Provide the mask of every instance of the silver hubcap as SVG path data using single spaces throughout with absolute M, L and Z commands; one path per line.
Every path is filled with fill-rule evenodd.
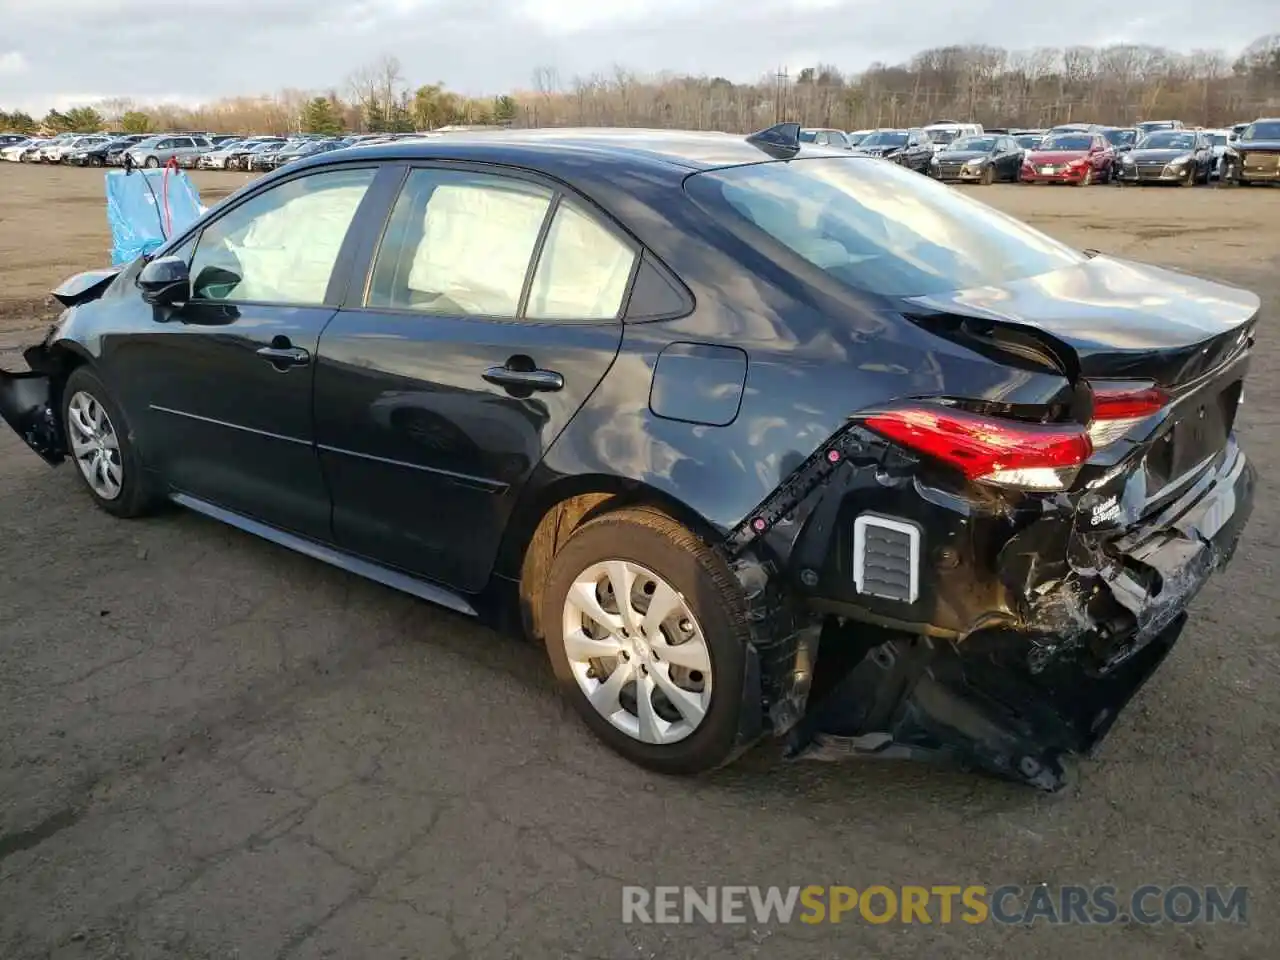
M 117 435 L 104 407 L 90 394 L 79 390 L 72 397 L 68 406 L 69 437 L 73 454 L 85 479 L 96 494 L 104 500 L 113 500 L 121 494 L 123 480 L 123 471 Z
M 611 560 L 592 565 L 576 578 L 563 604 L 563 634 L 566 657 L 578 684 L 594 708 L 616 728 L 637 741 L 667 745 L 681 740 L 693 733 L 705 717 L 712 694 L 712 672 L 708 642 L 684 597 L 658 575 L 631 561 Z

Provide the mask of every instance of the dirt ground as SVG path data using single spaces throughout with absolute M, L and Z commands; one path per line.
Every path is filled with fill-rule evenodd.
M 0 958 L 368 958 L 606 957 L 611 958 L 1078 957 L 1087 953 L 1147 958 L 1275 956 L 1279 850 L 1276 797 L 1280 776 L 1280 517 L 1275 482 L 1280 466 L 1280 190 L 1011 187 L 975 188 L 983 198 L 1073 244 L 1186 269 L 1249 287 L 1264 297 L 1265 314 L 1242 415 L 1243 442 L 1264 478 L 1254 518 L 1233 566 L 1202 593 L 1181 644 L 1067 792 L 1050 797 L 989 779 L 899 763 L 783 764 L 768 747 L 705 781 L 667 780 L 629 766 L 592 741 L 556 696 L 541 651 L 419 602 L 188 513 L 122 523 L 93 508 L 71 467 L 51 471 L 6 431 L 0 432 L 0 928 Z M 853 917 L 838 925 L 637 926 L 620 922 L 623 884 L 925 884 L 1114 884 L 1122 890 L 1172 883 L 1248 885 L 1249 924 L 1068 926 L 874 925 Z M 49 315 L 43 293 L 67 274 L 106 263 L 109 245 L 100 172 L 0 165 L 0 349 L 12 349 L 41 333 Z M 206 203 L 246 182 L 245 174 L 197 174 Z

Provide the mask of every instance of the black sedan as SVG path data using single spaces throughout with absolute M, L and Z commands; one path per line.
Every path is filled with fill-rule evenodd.
M 981 183 L 989 185 L 999 180 L 1012 182 L 1018 180 L 1025 150 L 1011 137 L 1006 135 L 984 135 L 961 138 L 953 142 L 932 157 L 929 169 L 930 176 L 940 180 Z
M 1215 163 L 1211 139 L 1201 131 L 1181 130 L 1159 130 L 1145 136 L 1130 150 L 1121 155 L 1118 178 L 1121 183 L 1141 183 L 1156 182 L 1175 183 L 1187 186 L 1209 182 Z
M 872 131 L 858 143 L 857 152 L 891 161 L 919 173 L 928 173 L 930 161 L 934 155 L 934 145 L 927 134 L 920 128 L 904 129 L 881 129 Z
M 1078 252 L 936 181 L 848 152 L 801 145 L 790 123 L 744 139 L 725 134 L 562 130 L 469 134 L 341 150 L 298 162 L 247 185 L 144 259 L 69 279 L 54 294 L 67 308 L 19 373 L 0 373 L 0 413 L 41 458 L 73 461 L 89 498 L 111 515 L 135 518 L 168 501 L 467 615 L 482 613 L 541 640 L 564 693 L 598 737 L 634 761 L 668 772 L 696 772 L 726 763 L 764 735 L 786 736 L 792 753 L 952 758 L 1050 790 L 1064 783 L 1063 756 L 1092 749 L 1181 634 L 1191 598 L 1231 556 L 1252 505 L 1255 474 L 1233 432 L 1260 304 L 1252 293 L 1167 270 Z
M 1229 146 L 1224 155 L 1227 182 L 1236 185 L 1246 185 L 1254 183 L 1280 183 L 1280 118 L 1260 119 L 1246 126 L 1237 139 Z

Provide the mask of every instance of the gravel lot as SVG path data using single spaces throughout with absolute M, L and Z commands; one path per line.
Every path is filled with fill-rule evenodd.
M 1267 311 L 1242 413 L 1244 442 L 1263 475 L 1258 507 L 1234 565 L 1202 594 L 1182 643 L 1070 789 L 1052 798 L 992 780 L 904 764 L 784 765 L 765 747 L 730 770 L 700 782 L 666 780 L 631 767 L 596 745 L 556 697 L 541 650 L 190 514 L 122 523 L 93 508 L 71 466 L 51 471 L 5 429 L 0 438 L 0 957 L 470 958 L 568 956 L 621 958 L 1078 957 L 1091 950 L 1124 957 L 1275 957 L 1280 765 L 1280 510 L 1275 499 L 1280 466 L 1280 190 L 979 187 L 982 197 L 1072 243 L 1235 281 L 1262 294 Z M 992 925 L 870 925 L 857 918 L 836 926 L 623 926 L 622 884 L 1038 884 L 1249 884 L 1250 924 L 1002 928 Z M 0 171 L 0 352 L 38 337 L 51 314 L 42 294 L 67 274 L 106 263 L 109 249 L 100 172 L 6 165 Z M 205 202 L 240 186 L 245 174 L 197 174 Z

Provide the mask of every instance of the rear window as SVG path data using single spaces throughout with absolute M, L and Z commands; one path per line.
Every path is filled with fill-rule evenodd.
M 685 182 L 692 198 L 745 239 L 776 259 L 792 254 L 851 287 L 886 296 L 912 297 L 1009 282 L 1083 262 L 1085 256 L 960 191 L 896 165 L 856 157 L 807 159 L 747 165 L 698 173 Z

